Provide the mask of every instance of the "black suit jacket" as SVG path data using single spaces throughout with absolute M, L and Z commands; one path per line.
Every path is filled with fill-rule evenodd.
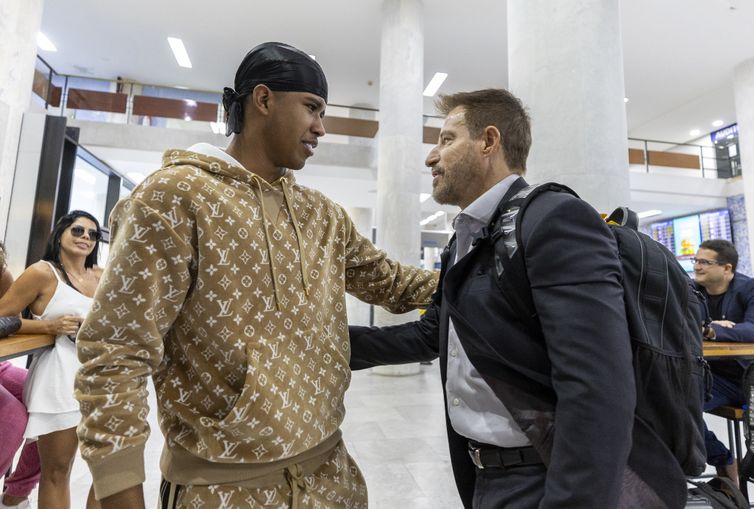
M 419 322 L 383 328 L 351 327 L 352 367 L 356 369 L 377 365 L 425 360 L 440 356 L 443 387 L 446 379 L 448 318 L 452 319 L 468 358 L 512 414 L 547 464 L 546 493 L 539 507 L 586 508 L 603 509 L 631 504 L 643 507 L 684 507 L 686 490 L 683 475 L 672 456 L 642 423 L 634 424 L 635 391 L 630 344 L 620 281 L 621 270 L 614 238 L 595 210 L 575 197 L 561 193 L 547 193 L 534 200 L 523 217 L 521 229 L 527 272 L 540 325 L 535 331 L 511 309 L 495 282 L 491 247 L 483 242 L 455 265 L 453 248 L 443 255 L 441 283 L 430 307 Z M 467 440 L 455 432 L 446 415 L 451 460 L 459 492 L 465 507 L 471 508 L 475 471 L 467 452 Z M 527 183 L 519 178 L 503 201 Z
M 722 300 L 722 319 L 733 321 L 736 325 L 732 328 L 727 328 L 717 324 L 710 324 L 715 331 L 717 341 L 754 342 L 754 279 L 736 272 Z M 746 369 L 751 362 L 747 359 L 718 359 L 709 361 L 714 377 L 723 377 L 739 385 Z M 697 283 L 697 288 L 709 299 L 706 289 Z M 709 311 L 705 309 L 705 317 Z

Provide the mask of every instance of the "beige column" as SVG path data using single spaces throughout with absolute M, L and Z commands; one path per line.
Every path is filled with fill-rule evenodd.
M 42 19 L 43 0 L 1 0 L 0 5 L 0 240 L 5 236 L 10 198 L 12 190 L 23 113 L 28 111 L 30 101 L 36 54 L 36 39 Z
M 424 55 L 423 22 L 423 6 L 421 0 L 384 0 L 383 9 L 380 63 L 380 104 L 378 142 L 377 204 L 376 211 L 377 245 L 386 251 L 390 257 L 405 264 L 420 265 L 420 215 L 419 184 L 422 161 L 423 65 Z M 375 325 L 390 325 L 418 319 L 418 312 L 394 316 L 381 308 L 375 307 Z M 382 374 L 409 374 L 418 371 L 418 366 L 380 368 Z
M 509 88 L 529 109 L 532 120 L 533 143 L 528 162 L 527 180 L 531 183 L 558 181 L 571 187 L 583 198 L 601 212 L 611 212 L 616 206 L 629 205 L 630 195 L 627 153 L 627 135 L 619 0 L 569 0 L 564 2 L 547 0 L 508 0 L 508 30 Z

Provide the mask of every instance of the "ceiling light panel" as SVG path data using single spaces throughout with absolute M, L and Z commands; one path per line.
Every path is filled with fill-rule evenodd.
M 447 73 L 437 72 L 435 74 L 426 87 L 423 93 L 424 96 L 431 97 L 435 95 L 441 86 L 444 82 L 448 75 Z
M 179 66 L 186 68 L 192 68 L 192 64 L 183 42 L 180 38 L 168 37 L 167 39 L 176 60 Z
M 56 46 L 52 43 L 46 35 L 41 32 L 38 32 L 37 37 L 37 44 L 40 50 L 47 51 L 56 52 L 57 50 Z

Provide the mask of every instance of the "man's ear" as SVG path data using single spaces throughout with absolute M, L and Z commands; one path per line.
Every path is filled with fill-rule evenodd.
M 272 98 L 272 92 L 265 84 L 259 84 L 254 89 L 248 100 L 249 102 L 248 107 L 259 112 L 261 115 L 269 115 L 269 104 Z
M 482 149 L 483 154 L 488 155 L 492 154 L 499 148 L 501 148 L 501 136 L 500 132 L 496 127 L 491 125 L 486 127 L 483 132 L 482 135 L 483 148 Z

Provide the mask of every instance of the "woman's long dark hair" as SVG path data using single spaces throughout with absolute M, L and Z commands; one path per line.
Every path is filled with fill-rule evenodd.
M 61 267 L 60 254 L 60 239 L 65 230 L 71 226 L 77 218 L 83 217 L 93 222 L 96 226 L 97 231 L 100 232 L 100 225 L 97 219 L 89 213 L 81 210 L 73 210 L 59 219 L 55 225 L 48 239 L 47 245 L 41 260 L 53 262 L 56 266 Z M 99 241 L 95 241 L 94 250 L 86 257 L 85 264 L 85 268 L 90 268 L 97 264 L 98 256 Z

